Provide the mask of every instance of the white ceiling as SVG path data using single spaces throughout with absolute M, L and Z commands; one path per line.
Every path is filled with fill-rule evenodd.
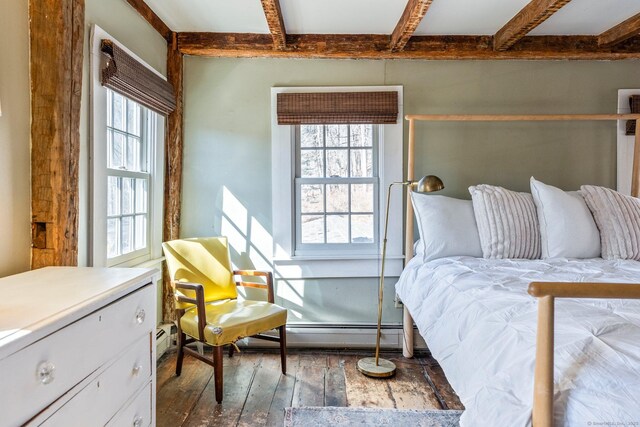
M 392 34 L 408 0 L 280 0 L 286 31 L 290 34 Z M 148 4 L 173 31 L 260 33 L 269 32 L 260 0 L 145 0 Z M 492 35 L 531 0 L 434 0 L 431 6 L 415 33 L 417 35 Z M 640 0 L 573 0 L 532 31 L 530 35 L 596 35 L 640 12 Z

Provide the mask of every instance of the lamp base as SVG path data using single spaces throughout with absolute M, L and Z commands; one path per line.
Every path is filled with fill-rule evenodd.
M 376 366 L 376 361 L 375 357 L 367 357 L 359 360 L 357 364 L 357 369 L 366 376 L 380 378 L 385 378 L 390 377 L 394 375 L 396 371 L 396 365 L 392 362 L 388 360 L 381 358 L 378 359 L 378 363 Z

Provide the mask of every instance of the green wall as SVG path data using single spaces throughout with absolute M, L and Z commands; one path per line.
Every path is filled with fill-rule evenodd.
M 280 86 L 404 85 L 404 114 L 433 113 L 612 113 L 616 111 L 618 89 L 640 87 L 640 61 L 615 62 L 439 61 L 400 61 L 249 59 L 215 59 L 187 57 L 185 61 L 185 148 L 182 211 L 182 236 L 214 235 L 232 228 L 237 243 L 233 256 L 242 267 L 268 267 L 268 250 L 255 251 L 248 242 L 255 240 L 265 243 L 271 228 L 271 170 L 270 87 Z M 568 189 L 575 189 L 584 183 L 615 186 L 616 127 L 610 123 L 512 123 L 508 124 L 420 123 L 417 127 L 417 176 L 430 173 L 439 175 L 447 185 L 443 194 L 468 198 L 467 186 L 479 183 L 490 183 L 528 191 L 528 179 L 532 175 L 543 181 Z M 376 279 L 301 279 L 278 284 L 279 301 L 293 310 L 292 322 L 371 323 L 375 321 Z M 401 322 L 401 310 L 393 308 L 393 278 L 388 278 L 385 299 L 385 322 Z M 231 208 L 224 206 L 225 191 L 237 199 Z M 252 230 L 262 230 L 256 239 Z M 409 130 L 405 125 L 405 147 Z M 244 227 L 253 223 L 259 227 Z

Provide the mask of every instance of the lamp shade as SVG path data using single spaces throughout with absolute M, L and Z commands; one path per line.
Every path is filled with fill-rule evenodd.
M 421 193 L 425 193 L 439 191 L 444 189 L 444 185 L 441 179 L 434 175 L 428 175 L 423 177 L 416 183 L 412 189 L 415 192 Z

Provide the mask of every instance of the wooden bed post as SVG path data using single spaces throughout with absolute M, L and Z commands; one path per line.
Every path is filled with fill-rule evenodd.
M 410 194 L 411 188 L 407 185 L 406 194 L 406 208 L 405 241 L 405 266 L 413 256 L 414 232 L 414 216 Z M 413 319 L 408 309 L 404 306 L 403 313 L 403 356 L 407 358 L 412 358 L 414 353 Z M 415 123 L 413 119 L 409 119 L 409 126 L 408 151 L 407 176 L 406 181 L 413 181 L 415 172 Z
M 554 296 L 545 296 L 538 298 L 538 323 L 536 349 L 536 357 L 534 385 L 534 397 L 532 419 L 534 427 L 549 427 L 553 425 L 554 364 Z
M 634 152 L 632 173 L 631 194 L 634 197 L 640 197 L 640 129 L 638 126 L 640 120 L 636 120 L 635 134 L 634 145 Z

